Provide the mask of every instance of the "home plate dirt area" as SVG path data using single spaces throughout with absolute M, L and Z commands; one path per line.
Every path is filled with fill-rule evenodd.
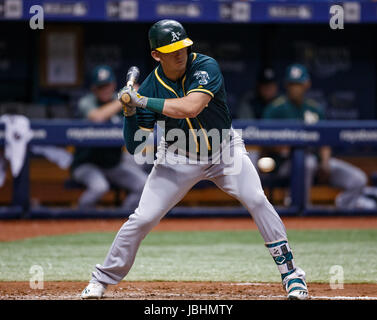
M 280 283 L 242 283 L 220 282 L 130 282 L 124 281 L 117 285 L 109 287 L 105 294 L 104 299 L 150 300 L 282 300 L 286 299 L 286 295 Z M 7 299 L 16 300 L 25 299 L 32 300 L 36 299 L 51 300 L 73 300 L 80 299 L 80 293 L 87 284 L 87 282 L 44 282 L 44 289 L 30 289 L 29 282 L 0 282 L 0 299 Z M 334 299 L 339 300 L 377 300 L 377 284 L 345 284 L 343 289 L 332 290 L 328 284 L 309 284 L 309 290 L 311 295 L 311 299 L 322 300 L 330 300 Z

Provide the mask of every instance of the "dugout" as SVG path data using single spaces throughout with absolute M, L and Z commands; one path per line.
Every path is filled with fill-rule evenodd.
M 283 77 L 285 67 L 292 62 L 300 62 L 306 65 L 311 73 L 313 85 L 309 95 L 321 103 L 329 120 L 377 120 L 377 38 L 377 17 L 371 18 L 362 14 L 359 22 L 346 23 L 344 30 L 330 30 L 327 20 L 314 14 L 317 7 L 312 3 L 312 19 L 306 20 L 297 18 L 274 20 L 269 16 L 258 15 L 258 10 L 268 10 L 268 2 L 258 1 L 251 6 L 250 21 L 234 21 L 222 16 L 206 15 L 206 6 L 201 7 L 201 14 L 198 19 L 182 17 L 185 26 L 194 43 L 193 50 L 213 56 L 219 63 L 224 75 L 231 112 L 235 117 L 240 98 L 244 92 L 255 86 L 257 70 L 264 65 L 273 65 L 277 71 L 278 77 Z M 88 88 L 87 74 L 95 65 L 106 63 L 115 69 L 120 89 L 129 65 L 136 65 L 140 67 L 142 79 L 154 67 L 150 56 L 146 35 L 151 22 L 138 18 L 133 21 L 122 21 L 118 18 L 103 17 L 88 6 L 88 16 L 81 18 L 56 13 L 46 18 L 44 30 L 32 30 L 28 25 L 30 15 L 25 11 L 20 19 L 0 18 L 0 113 L 4 114 L 10 110 L 26 115 L 31 119 L 74 119 L 77 100 Z M 64 181 L 69 177 L 66 170 L 61 170 L 41 157 L 31 157 L 30 162 L 31 195 L 37 203 L 49 206 L 73 206 L 81 190 L 64 190 Z M 59 33 L 69 32 L 75 35 L 73 52 L 76 71 L 76 78 L 68 84 L 49 84 L 47 80 L 48 65 L 47 34 L 55 31 Z M 365 145 L 361 147 L 350 148 L 338 147 L 334 149 L 337 154 L 363 169 L 371 176 L 376 169 L 377 148 Z M 202 205 L 236 205 L 234 200 L 211 188 L 193 190 L 185 199 L 185 205 L 193 206 Z M 13 190 L 12 179 L 8 170 L 5 184 L 1 189 L 0 204 L 5 207 L 12 203 Z M 330 188 L 314 190 L 314 201 L 319 204 L 329 204 L 338 191 Z M 103 199 L 103 205 L 112 205 L 114 196 L 110 194 Z M 282 201 L 282 191 L 277 189 L 277 203 Z M 97 1 L 98 6 L 106 5 L 107 1 Z M 65 6 L 68 1 L 52 1 Z M 73 147 L 67 145 L 67 150 L 71 152 Z

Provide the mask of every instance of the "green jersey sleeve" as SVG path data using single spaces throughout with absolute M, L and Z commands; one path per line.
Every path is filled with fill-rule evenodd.
M 147 109 L 137 108 L 137 124 L 139 128 L 145 130 L 149 131 L 153 131 L 155 123 L 157 119 L 157 117 L 156 113 Z M 144 81 L 138 90 L 138 93 L 143 96 L 150 97 L 155 97 L 154 92 L 153 88 L 154 88 L 151 76 L 148 76 Z
M 283 96 L 279 96 L 278 98 L 274 99 L 271 103 L 266 106 L 263 112 L 262 117 L 264 119 L 281 119 L 286 118 L 284 111 L 284 107 L 286 103 L 286 98 Z
M 319 120 L 325 120 L 326 117 L 325 114 L 323 106 L 316 102 L 315 100 L 311 99 L 307 99 L 306 102 L 309 107 L 313 110 L 313 112 L 317 113 Z
M 273 119 L 280 118 L 280 114 L 278 109 L 279 108 L 275 106 L 270 104 L 271 105 L 266 106 L 266 107 L 262 115 L 262 118 L 265 119 Z
M 186 83 L 187 89 L 187 95 L 193 92 L 202 92 L 208 94 L 213 98 L 220 89 L 223 83 L 223 77 L 219 66 L 217 62 L 212 58 L 206 56 L 203 60 L 200 56 L 197 63 L 195 60 L 191 69 Z
M 135 141 L 135 133 L 140 129 L 146 131 L 153 132 L 156 119 L 156 114 L 153 112 L 146 109 L 138 108 L 137 107 L 135 115 L 128 117 L 124 117 L 123 134 L 127 150 L 134 155 L 140 145 L 144 144 L 148 137 L 146 137 L 140 141 Z M 151 78 L 149 75 L 144 81 L 138 90 L 138 93 L 144 96 L 153 96 L 154 91 L 153 88 L 153 83 L 151 82 Z
M 152 111 L 146 109 L 138 108 L 137 109 L 137 124 L 139 128 L 145 130 L 149 131 L 153 131 L 156 120 L 156 114 Z
M 88 94 L 80 99 L 78 102 L 78 107 L 77 112 L 78 110 L 78 115 L 83 118 L 87 118 L 89 113 L 93 110 L 97 108 L 95 98 L 92 94 Z

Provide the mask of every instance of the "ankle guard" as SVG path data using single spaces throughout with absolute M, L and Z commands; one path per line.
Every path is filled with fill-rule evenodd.
M 295 265 L 292 252 L 290 248 L 287 240 L 278 241 L 265 244 L 274 260 L 280 272 L 283 279 L 288 275 L 294 272 L 296 268 Z

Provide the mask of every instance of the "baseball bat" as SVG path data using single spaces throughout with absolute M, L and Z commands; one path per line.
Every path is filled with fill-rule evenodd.
M 139 68 L 135 66 L 133 66 L 128 69 L 128 70 L 126 78 L 126 86 L 128 86 L 132 87 L 138 80 L 140 73 Z M 122 102 L 126 104 L 130 101 L 130 96 L 126 93 L 121 96 L 121 98 Z

